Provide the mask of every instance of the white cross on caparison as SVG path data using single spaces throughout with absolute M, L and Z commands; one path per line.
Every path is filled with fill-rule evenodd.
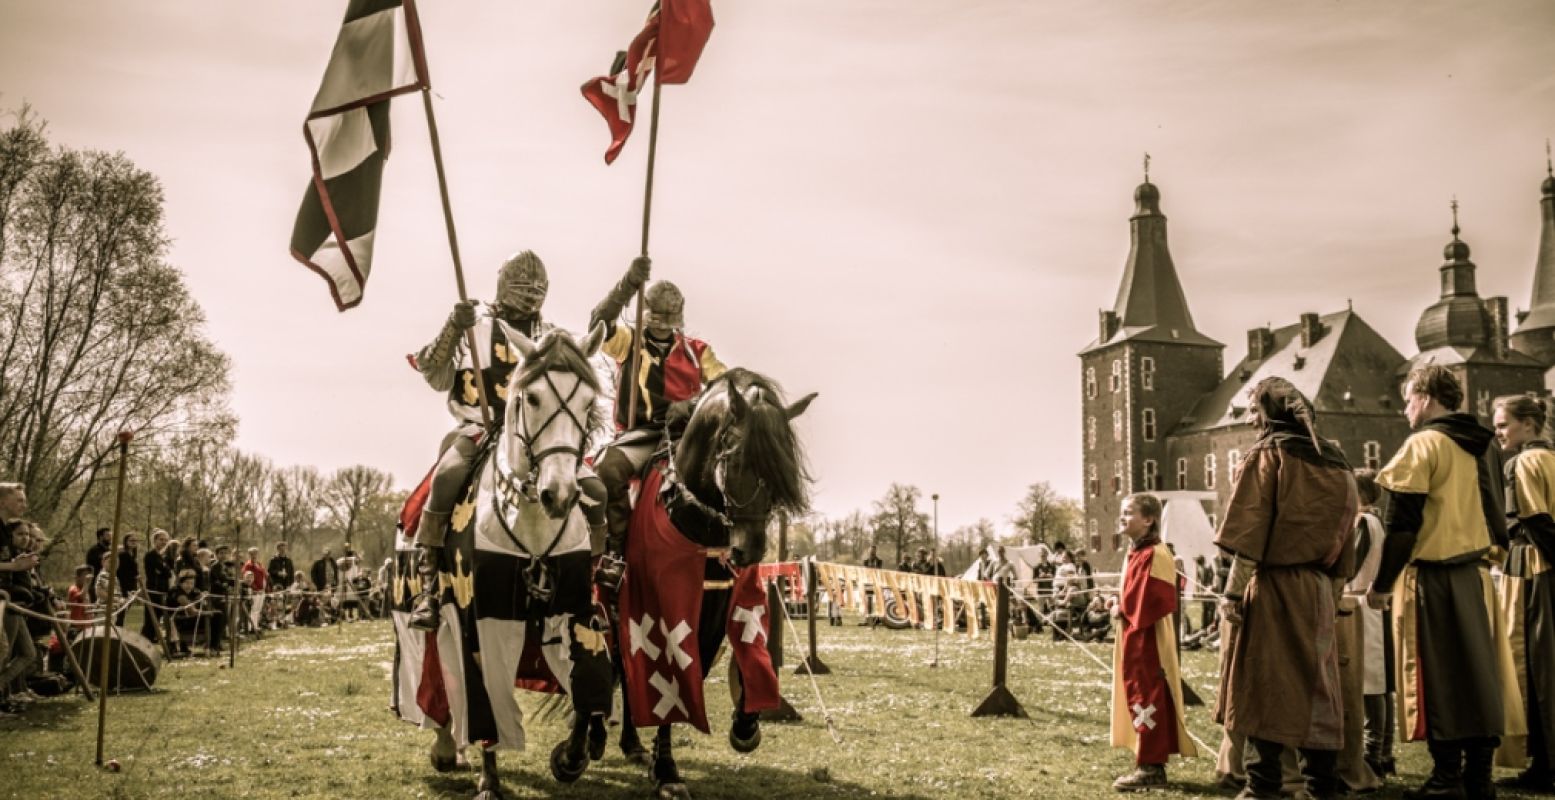
M 1137 731 L 1142 727 L 1152 730 L 1157 726 L 1153 718 L 1157 710 L 1153 704 L 1146 707 L 1142 706 L 1138 703 L 1134 703 L 1131 708 L 1135 713 L 1133 720 L 1133 726 Z
M 651 659 L 657 660 L 661 652 L 660 648 L 651 641 L 650 637 L 653 631 L 655 620 L 650 614 L 644 613 L 640 620 L 628 620 L 629 628 L 629 647 L 632 655 L 636 655 L 640 651 L 646 652 Z
M 683 670 L 693 661 L 692 657 L 684 648 L 682 643 L 693 631 L 685 620 L 680 621 L 673 629 L 669 628 L 665 620 L 660 620 L 660 629 L 666 641 L 664 649 L 668 658 L 672 658 L 678 667 Z
M 765 641 L 767 634 L 762 625 L 762 616 L 766 610 L 765 606 L 758 605 L 747 608 L 736 606 L 733 616 L 736 621 L 741 622 L 743 626 L 740 642 L 748 644 L 754 642 L 758 636 Z
M 680 696 L 678 680 L 672 677 L 667 679 L 662 673 L 655 672 L 650 676 L 649 684 L 661 693 L 661 698 L 655 705 L 653 709 L 654 716 L 660 719 L 666 719 L 671 710 L 677 709 L 684 715 L 690 716 L 688 711 Z
M 637 93 L 630 90 L 629 74 L 623 71 L 614 77 L 614 82 L 601 79 L 600 88 L 603 93 L 616 101 L 618 117 L 622 122 L 631 123 L 632 119 L 631 111 L 637 99 Z

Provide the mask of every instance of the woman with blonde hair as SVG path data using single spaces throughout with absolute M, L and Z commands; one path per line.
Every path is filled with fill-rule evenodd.
M 1545 434 L 1548 410 L 1545 400 L 1521 394 L 1496 400 L 1493 423 L 1498 440 L 1509 457 L 1505 467 L 1505 498 L 1511 543 L 1497 598 L 1508 632 L 1528 725 L 1527 737 L 1504 736 L 1497 760 L 1503 766 L 1528 767 L 1517 776 L 1500 782 L 1510 788 L 1543 793 L 1555 791 L 1555 774 L 1552 770 L 1552 748 L 1555 744 L 1555 728 L 1552 724 L 1551 704 L 1555 702 L 1555 600 L 1555 582 L 1549 570 L 1555 559 L 1555 452 Z

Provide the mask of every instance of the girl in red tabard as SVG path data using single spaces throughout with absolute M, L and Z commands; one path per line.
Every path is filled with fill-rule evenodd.
M 1153 494 L 1134 494 L 1125 501 L 1118 530 L 1132 542 L 1125 568 L 1120 603 L 1113 609 L 1121 624 L 1115 648 L 1111 736 L 1112 746 L 1132 749 L 1136 756 L 1136 769 L 1113 782 L 1118 791 L 1137 791 L 1166 784 L 1166 763 L 1170 755 L 1194 756 L 1196 752 L 1185 728 L 1176 644 L 1177 638 L 1173 616 L 1177 605 L 1176 577 L 1173 556 L 1161 542 L 1159 526 L 1163 504 Z

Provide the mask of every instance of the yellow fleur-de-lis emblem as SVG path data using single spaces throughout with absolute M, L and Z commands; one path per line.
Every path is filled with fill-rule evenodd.
M 461 372 L 462 380 L 462 398 L 464 403 L 472 405 L 479 401 L 479 391 L 474 382 L 474 374 L 472 370 L 464 370 Z
M 474 496 L 467 495 L 464 501 L 455 506 L 450 517 L 452 531 L 461 531 L 467 526 L 475 511 Z
M 463 550 L 456 550 L 454 570 L 452 574 L 445 572 L 440 573 L 442 580 L 448 585 L 452 587 L 456 604 L 461 608 L 468 608 L 473 598 L 473 575 L 464 567 Z
M 508 389 L 506 384 L 499 383 L 495 385 L 495 391 L 499 399 L 505 402 L 508 398 Z
M 592 654 L 604 653 L 607 649 L 605 636 L 603 632 L 597 631 L 583 624 L 573 623 L 573 638 L 579 645 Z
M 505 343 L 498 342 L 494 344 L 494 353 L 497 359 L 508 364 L 516 364 L 518 361 L 518 356 L 509 349 Z

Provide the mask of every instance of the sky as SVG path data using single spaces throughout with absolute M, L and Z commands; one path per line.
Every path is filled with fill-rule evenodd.
M 1555 5 L 1547 2 L 1069 2 L 1018 0 L 714 0 L 718 24 L 691 83 L 664 88 L 651 241 L 655 277 L 674 280 L 687 296 L 687 330 L 709 341 L 723 361 L 772 374 L 794 395 L 821 394 L 798 423 L 817 480 L 815 510 L 830 517 L 865 510 L 896 481 L 936 494 L 942 533 L 987 517 L 1003 534 L 1027 486 L 1042 480 L 1077 498 L 1081 482 L 1079 350 L 1095 335 L 1097 309 L 1112 306 L 1128 249 L 1128 221 L 1145 151 L 1169 221 L 1171 250 L 1199 329 L 1226 344 L 1227 365 L 1242 357 L 1246 329 L 1353 306 L 1406 356 L 1419 313 L 1434 299 L 1455 196 L 1483 294 L 1529 303 L 1547 138 L 1555 134 Z M 423 113 L 415 96 L 396 102 L 372 276 L 359 309 L 336 313 L 323 282 L 288 256 L 291 228 L 309 173 L 301 127 L 340 25 L 344 0 L 208 3 L 195 0 L 0 0 L 0 110 L 31 103 L 59 145 L 122 152 L 163 181 L 171 256 L 209 317 L 208 334 L 231 358 L 239 446 L 281 464 L 377 465 L 406 489 L 428 469 L 450 421 L 442 401 L 402 359 L 434 337 L 456 296 Z M 577 330 L 637 252 L 648 132 L 640 128 L 614 166 L 605 167 L 606 125 L 577 93 L 635 35 L 648 2 L 470 1 L 420 5 L 459 245 L 472 295 L 489 299 L 500 261 L 519 249 L 534 249 L 550 268 L 549 320 Z

